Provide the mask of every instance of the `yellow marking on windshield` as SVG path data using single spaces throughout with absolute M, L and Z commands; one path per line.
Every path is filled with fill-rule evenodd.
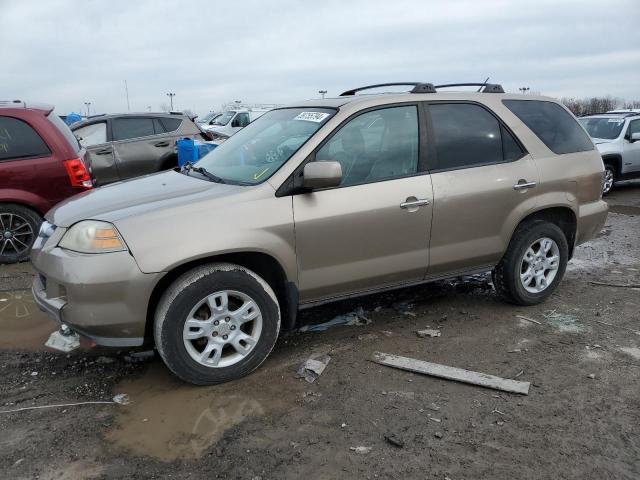
M 269 169 L 269 166 L 262 171 L 263 172 L 258 173 L 254 173 L 253 178 L 255 180 L 257 180 L 266 173 Z

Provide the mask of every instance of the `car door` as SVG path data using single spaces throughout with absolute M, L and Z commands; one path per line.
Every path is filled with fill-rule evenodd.
M 112 144 L 108 140 L 108 125 L 106 120 L 96 122 L 73 129 L 74 135 L 78 138 L 82 146 L 86 148 L 89 161 L 89 167 L 97 185 L 102 185 L 120 180 L 120 176 L 116 162 Z
M 114 153 L 122 180 L 160 171 L 165 154 L 172 151 L 173 146 L 170 138 L 166 137 L 164 129 L 157 117 L 117 117 L 112 120 L 112 129 Z
M 492 266 L 499 261 L 512 232 L 514 218 L 523 218 L 536 202 L 532 197 L 539 178 L 535 163 L 514 135 L 487 109 L 479 104 L 435 102 L 427 105 L 429 128 L 429 165 L 433 187 L 434 199 L 430 254 L 429 277 L 435 277 Z
M 340 127 L 311 157 L 311 161 L 339 161 L 342 167 L 343 177 L 340 187 L 331 188 L 294 195 L 293 202 L 300 297 L 302 303 L 372 290 L 381 287 L 418 281 L 424 278 L 427 270 L 432 194 L 431 181 L 423 166 L 420 153 L 419 109 L 416 104 L 376 109 L 359 114 Z M 383 123 L 384 127 L 377 136 L 368 134 L 368 126 Z
M 635 120 L 630 120 L 627 132 L 623 141 L 623 172 L 625 173 L 636 172 L 634 173 L 640 172 L 640 141 L 631 141 L 631 135 L 634 133 L 640 133 L 640 119 Z

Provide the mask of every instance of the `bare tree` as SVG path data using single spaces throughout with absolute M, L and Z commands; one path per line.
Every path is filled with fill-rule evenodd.
M 162 112 L 166 112 L 165 113 L 170 111 L 170 109 L 169 105 L 163 102 L 163 103 L 160 104 L 160 108 Z
M 562 98 L 561 101 L 574 115 L 578 116 L 593 115 L 591 114 L 603 113 L 615 109 L 619 102 L 613 97 L 608 96 L 606 97 L 576 98 Z

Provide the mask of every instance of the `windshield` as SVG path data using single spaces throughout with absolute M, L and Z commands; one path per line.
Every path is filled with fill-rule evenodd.
M 211 120 L 217 115 L 219 115 L 218 113 L 214 112 L 209 112 L 209 113 L 202 117 L 197 119 L 196 122 L 199 123 L 207 123 Z
M 228 139 L 197 162 L 197 167 L 203 167 L 211 173 L 231 183 L 256 184 L 265 181 L 282 165 L 336 112 L 332 109 L 320 108 L 288 108 L 269 111 Z
M 615 117 L 592 117 L 590 118 L 582 118 L 578 120 L 592 138 L 609 139 L 614 139 L 618 137 L 624 125 L 625 120 L 623 118 Z
M 236 112 L 234 111 L 228 111 L 223 113 L 223 114 L 216 118 L 212 124 L 215 125 L 223 126 L 225 125 L 232 119 Z

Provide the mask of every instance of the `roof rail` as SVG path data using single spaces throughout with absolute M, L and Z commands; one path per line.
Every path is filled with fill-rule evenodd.
M 377 88 L 391 86 L 405 86 L 409 85 L 414 87 L 409 93 L 435 93 L 436 91 L 432 83 L 412 82 L 395 82 L 393 83 L 387 83 L 371 85 L 357 88 L 346 91 L 340 94 L 340 96 L 350 96 L 355 94 L 360 91 Z
M 436 85 L 435 88 L 462 87 L 470 86 L 477 87 L 481 87 L 483 93 L 505 93 L 504 89 L 500 84 L 482 83 L 454 83 L 452 84 L 448 84 Z

